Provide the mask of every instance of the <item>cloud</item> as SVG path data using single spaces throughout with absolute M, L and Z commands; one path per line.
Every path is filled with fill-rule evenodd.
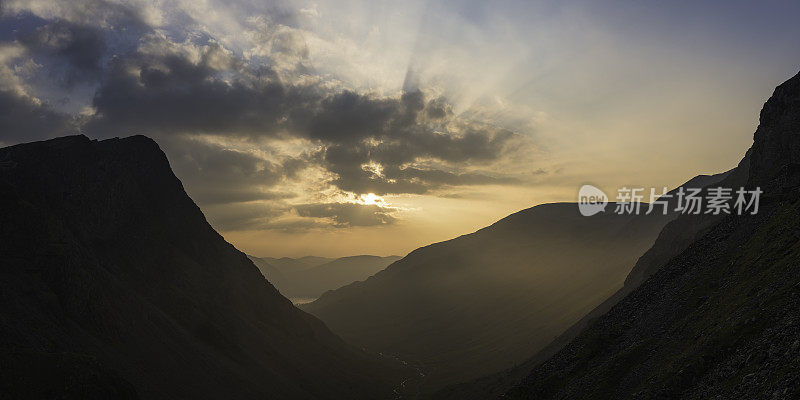
M 270 79 L 271 72 L 267 67 L 252 71 L 252 76 L 237 76 L 231 82 L 217 76 L 219 65 L 234 60 L 220 61 L 225 58 L 224 51 L 215 43 L 197 49 L 197 61 L 167 48 L 168 43 L 150 43 L 167 54 L 138 54 L 134 58 L 117 58 L 112 61 L 102 85 L 95 94 L 93 104 L 98 114 L 87 126 L 88 131 L 100 134 L 130 134 L 135 132 L 153 135 L 167 135 L 191 133 L 207 133 L 231 136 L 272 136 L 276 134 L 282 110 L 289 99 L 282 85 Z M 152 39 L 160 42 L 165 39 Z
M 25 57 L 25 50 L 21 45 L 14 43 L 0 43 L 0 142 L 8 144 L 45 139 L 51 137 L 77 133 L 78 127 L 76 118 L 58 111 L 49 104 L 30 94 L 30 89 L 27 81 L 34 76 L 39 66 Z
M 134 134 L 167 135 L 197 133 L 252 139 L 298 137 L 317 143 L 323 148 L 316 161 L 338 176 L 330 182 L 341 190 L 362 193 L 424 193 L 447 185 L 514 184 L 516 180 L 476 173 L 447 172 L 443 169 L 472 164 L 491 164 L 519 146 L 520 137 L 511 131 L 486 124 L 456 118 L 442 97 L 428 99 L 421 91 L 405 93 L 395 97 L 378 97 L 346 90 L 329 89 L 318 83 L 285 82 L 269 67 L 250 67 L 216 43 L 186 48 L 171 43 L 162 37 L 148 37 L 142 50 L 131 56 L 115 59 L 94 98 L 95 116 L 86 129 L 97 134 Z M 386 175 L 373 174 L 363 169 L 366 164 L 376 164 Z M 420 165 L 421 160 L 434 160 L 441 168 Z
M 294 210 L 302 217 L 321 218 L 332 220 L 332 225 L 337 227 L 368 226 L 387 225 L 396 222 L 396 218 L 391 214 L 398 209 L 389 207 L 383 207 L 373 204 L 369 205 L 353 203 L 319 203 L 317 204 L 303 204 L 294 206 Z
M 518 178 L 500 176 L 496 177 L 486 173 L 476 172 L 463 173 L 446 171 L 435 167 L 416 167 L 408 165 L 416 158 L 406 158 L 402 150 L 392 152 L 391 145 L 383 146 L 379 145 L 377 149 L 358 145 L 352 147 L 340 146 L 329 147 L 325 150 L 323 158 L 325 167 L 338 176 L 331 182 L 342 190 L 358 193 L 395 194 L 424 194 L 437 189 L 450 186 L 489 185 L 510 185 L 522 183 Z
M 0 90 L 0 142 L 9 143 L 17 143 L 23 141 L 43 140 L 50 137 L 61 136 L 78 133 L 77 125 L 72 117 L 55 111 L 47 105 L 40 102 L 33 98 L 29 98 L 8 90 Z
M 225 231 L 257 230 L 268 229 L 274 229 L 270 224 L 271 219 L 277 218 L 289 209 L 271 204 L 257 203 L 242 203 L 234 206 L 214 204 L 205 207 L 209 217 L 209 222 L 216 228 Z
M 289 232 L 297 232 L 315 229 L 362 227 L 390 225 L 396 223 L 397 219 L 394 214 L 399 210 L 393 207 L 386 207 L 373 204 L 343 203 L 332 202 L 328 203 L 309 203 L 293 205 L 289 205 L 284 202 L 264 203 L 239 203 L 234 207 L 228 205 L 212 204 L 206 207 L 210 212 L 209 220 L 215 227 L 227 231 L 258 230 L 268 229 Z
M 47 0 L 4 0 L 0 7 L 1 15 L 7 17 L 34 15 L 39 18 L 54 21 L 58 20 L 80 25 L 107 29 L 117 27 L 127 30 L 133 30 L 151 26 L 157 22 L 159 13 L 154 11 L 152 3 L 144 0 L 128 2 L 128 4 L 105 0 L 76 0 L 55 2 Z
M 269 200 L 283 200 L 295 197 L 293 193 L 270 190 L 277 184 L 282 181 L 287 174 L 293 172 L 291 168 L 286 168 L 282 165 L 274 163 L 247 152 L 227 148 L 223 146 L 206 142 L 187 136 L 162 139 L 161 145 L 170 157 L 171 166 L 182 180 L 195 201 L 202 205 L 236 203 Z
M 33 31 L 19 33 L 19 41 L 40 63 L 49 60 L 53 65 L 46 70 L 64 85 L 70 87 L 79 82 L 94 81 L 101 79 L 103 71 L 103 61 L 106 50 L 105 38 L 101 30 L 64 21 L 55 21 L 57 22 L 37 27 Z

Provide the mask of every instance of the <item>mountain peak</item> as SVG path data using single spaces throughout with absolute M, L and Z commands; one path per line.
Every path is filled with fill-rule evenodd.
M 749 185 L 766 187 L 776 189 L 800 186 L 800 72 L 793 77 L 777 87 L 772 95 L 765 104 L 761 112 L 759 125 L 754 135 L 752 150 Z

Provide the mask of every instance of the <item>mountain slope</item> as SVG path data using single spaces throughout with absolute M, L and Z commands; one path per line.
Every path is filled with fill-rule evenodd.
M 447 384 L 466 380 L 507 368 L 525 360 L 621 287 L 626 276 L 638 257 L 650 247 L 664 224 L 673 217 L 660 215 L 634 216 L 603 213 L 590 217 L 581 217 L 574 203 L 542 205 L 518 212 L 472 234 L 418 249 L 365 281 L 355 283 L 325 294 L 318 301 L 300 306 L 320 318 L 346 340 L 373 350 L 395 355 L 420 367 L 426 375 L 422 391 L 430 391 Z
M 523 380 L 534 368 L 554 355 L 598 319 L 634 290 L 665 263 L 683 251 L 695 240 L 704 234 L 724 217 L 723 215 L 698 215 L 688 214 L 679 216 L 665 225 L 652 247 L 639 258 L 625 280 L 624 286 L 610 296 L 540 350 L 535 355 L 519 365 L 509 369 L 471 381 L 461 383 L 447 387 L 437 392 L 433 397 L 437 399 L 480 400 L 495 398 L 502 395 Z M 728 172 L 714 175 L 700 175 L 681 186 L 699 188 L 720 186 L 730 188 L 739 187 L 746 184 L 750 157 L 746 156 L 737 167 Z M 676 205 L 673 197 L 669 208 L 674 209 Z
M 595 398 L 795 398 L 800 396 L 800 354 L 797 299 L 800 292 L 800 136 L 800 78 L 799 74 L 777 88 L 764 107 L 749 156 L 746 186 L 762 188 L 761 210 L 758 215 L 726 216 L 698 231 L 699 237 L 659 268 L 650 268 L 652 274 L 637 288 L 553 357 L 538 367 L 519 385 L 506 394 L 505 398 L 556 399 Z
M 387 398 L 395 378 L 395 370 L 342 342 L 317 319 L 297 309 L 262 278 L 253 263 L 215 232 L 172 173 L 166 158 L 153 141 L 141 136 L 95 142 L 79 135 L 0 149 L 0 325 L 0 365 L 25 365 L 41 374 L 34 376 L 2 374 L 3 394 L 16 398 L 31 397 L 30 390 L 48 390 L 53 398 L 86 398 L 231 399 Z

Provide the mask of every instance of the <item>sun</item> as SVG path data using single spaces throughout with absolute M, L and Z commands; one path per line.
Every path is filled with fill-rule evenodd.
M 385 204 L 385 200 L 379 196 L 373 193 L 369 193 L 367 194 L 361 195 L 359 199 L 361 203 L 369 205 L 376 205 Z

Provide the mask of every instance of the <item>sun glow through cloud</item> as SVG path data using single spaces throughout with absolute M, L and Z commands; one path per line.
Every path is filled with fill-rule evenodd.
M 362 195 L 360 196 L 359 201 L 360 203 L 370 205 L 386 205 L 386 203 L 384 199 L 378 196 L 373 193 L 367 193 L 369 194 Z

